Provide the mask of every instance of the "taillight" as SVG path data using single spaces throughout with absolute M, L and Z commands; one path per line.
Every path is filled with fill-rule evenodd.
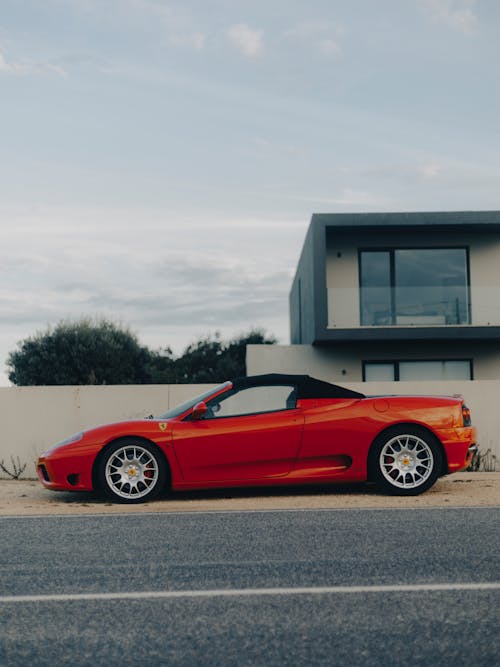
M 464 404 L 462 404 L 462 412 L 463 422 L 464 426 L 470 426 L 471 424 L 471 413 L 469 408 Z

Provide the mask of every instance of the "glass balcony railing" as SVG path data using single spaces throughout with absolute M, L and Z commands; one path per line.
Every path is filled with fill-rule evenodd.
M 418 286 L 395 288 L 374 287 L 370 288 L 328 288 L 328 328 L 386 327 L 496 326 L 500 326 L 500 286 L 466 287 L 453 285 L 440 287 Z

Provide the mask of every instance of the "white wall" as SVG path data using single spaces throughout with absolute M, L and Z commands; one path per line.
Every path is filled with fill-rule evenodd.
M 483 452 L 490 448 L 500 460 L 500 379 L 454 382 L 456 381 L 370 382 L 353 381 L 350 372 L 352 359 L 347 358 L 342 348 L 337 352 L 324 348 L 307 345 L 277 346 L 250 345 L 247 348 L 247 371 L 250 376 L 265 373 L 289 373 L 306 374 L 328 381 L 339 384 L 368 395 L 385 394 L 463 395 L 472 412 L 473 423 L 478 428 L 478 443 Z M 359 351 L 356 361 L 359 365 Z
M 36 477 L 34 464 L 39 454 L 55 443 L 77 432 L 103 423 L 157 415 L 209 389 L 213 385 L 124 385 L 120 386 L 44 387 L 0 388 L 0 460 L 11 469 L 11 456 L 20 458 L 21 462 L 29 464 L 22 477 Z M 0 478 L 5 478 L 6 474 L 0 473 Z
M 23 477 L 36 477 L 35 462 L 39 454 L 52 445 L 78 431 L 100 424 L 132 418 L 142 418 L 152 414 L 157 415 L 209 389 L 211 385 L 127 385 L 121 386 L 50 387 L 0 388 L 0 461 L 10 468 L 10 456 L 17 457 L 28 465 Z M 250 375 L 272 372 L 303 373 L 344 385 L 367 394 L 389 394 L 393 393 L 412 394 L 463 394 L 472 412 L 473 420 L 479 431 L 478 442 L 483 450 L 490 448 L 500 458 L 500 380 L 464 382 L 448 382 L 376 383 L 345 382 L 343 376 L 331 372 L 333 366 L 323 365 L 321 355 L 302 357 L 293 349 L 293 355 L 282 346 L 249 346 L 247 353 L 248 371 Z M 290 348 L 314 349 L 309 346 L 285 346 Z M 267 355 L 273 348 L 275 354 Z M 0 478 L 7 478 L 1 472 Z
M 283 346 L 263 346 L 255 345 L 247 347 L 247 367 L 249 375 L 267 372 L 266 368 L 279 369 L 279 372 L 290 372 L 303 373 L 338 382 L 362 382 L 362 361 L 456 359 L 473 359 L 474 378 L 484 380 L 500 380 L 500 347 L 497 342 L 484 341 L 472 352 L 470 343 L 459 341 L 427 341 L 413 345 L 407 341 L 377 341 L 376 344 L 368 341 L 349 344 L 322 346 L 301 345 Z

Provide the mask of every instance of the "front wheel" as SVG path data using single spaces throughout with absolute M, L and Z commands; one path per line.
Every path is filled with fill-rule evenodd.
M 107 449 L 99 462 L 97 473 L 100 487 L 109 498 L 122 503 L 138 503 L 153 499 L 165 488 L 166 474 L 166 464 L 161 454 L 153 445 L 135 438 L 129 438 L 113 444 Z
M 442 456 L 439 444 L 434 436 L 423 429 L 416 427 L 400 427 L 387 432 L 378 437 L 374 443 L 370 455 L 370 470 L 371 476 L 381 490 L 392 495 L 417 495 L 429 489 L 438 478 L 442 469 Z

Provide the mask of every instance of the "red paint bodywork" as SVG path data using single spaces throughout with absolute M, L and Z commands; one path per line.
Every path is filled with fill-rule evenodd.
M 466 468 L 472 456 L 469 449 L 475 440 L 475 428 L 463 424 L 462 399 L 457 397 L 401 396 L 380 397 L 328 399 L 299 399 L 295 408 L 274 412 L 206 420 L 185 420 L 191 409 L 176 418 L 118 422 L 86 431 L 78 441 L 53 447 L 39 458 L 37 467 L 40 480 L 46 488 L 56 490 L 91 490 L 95 488 L 94 469 L 96 459 L 106 446 L 124 437 L 134 436 L 155 444 L 163 453 L 169 467 L 172 490 L 201 488 L 301 484 L 324 482 L 355 482 L 368 480 L 368 453 L 376 437 L 388 427 L 403 424 L 419 425 L 431 431 L 441 443 L 444 456 L 443 475 Z

